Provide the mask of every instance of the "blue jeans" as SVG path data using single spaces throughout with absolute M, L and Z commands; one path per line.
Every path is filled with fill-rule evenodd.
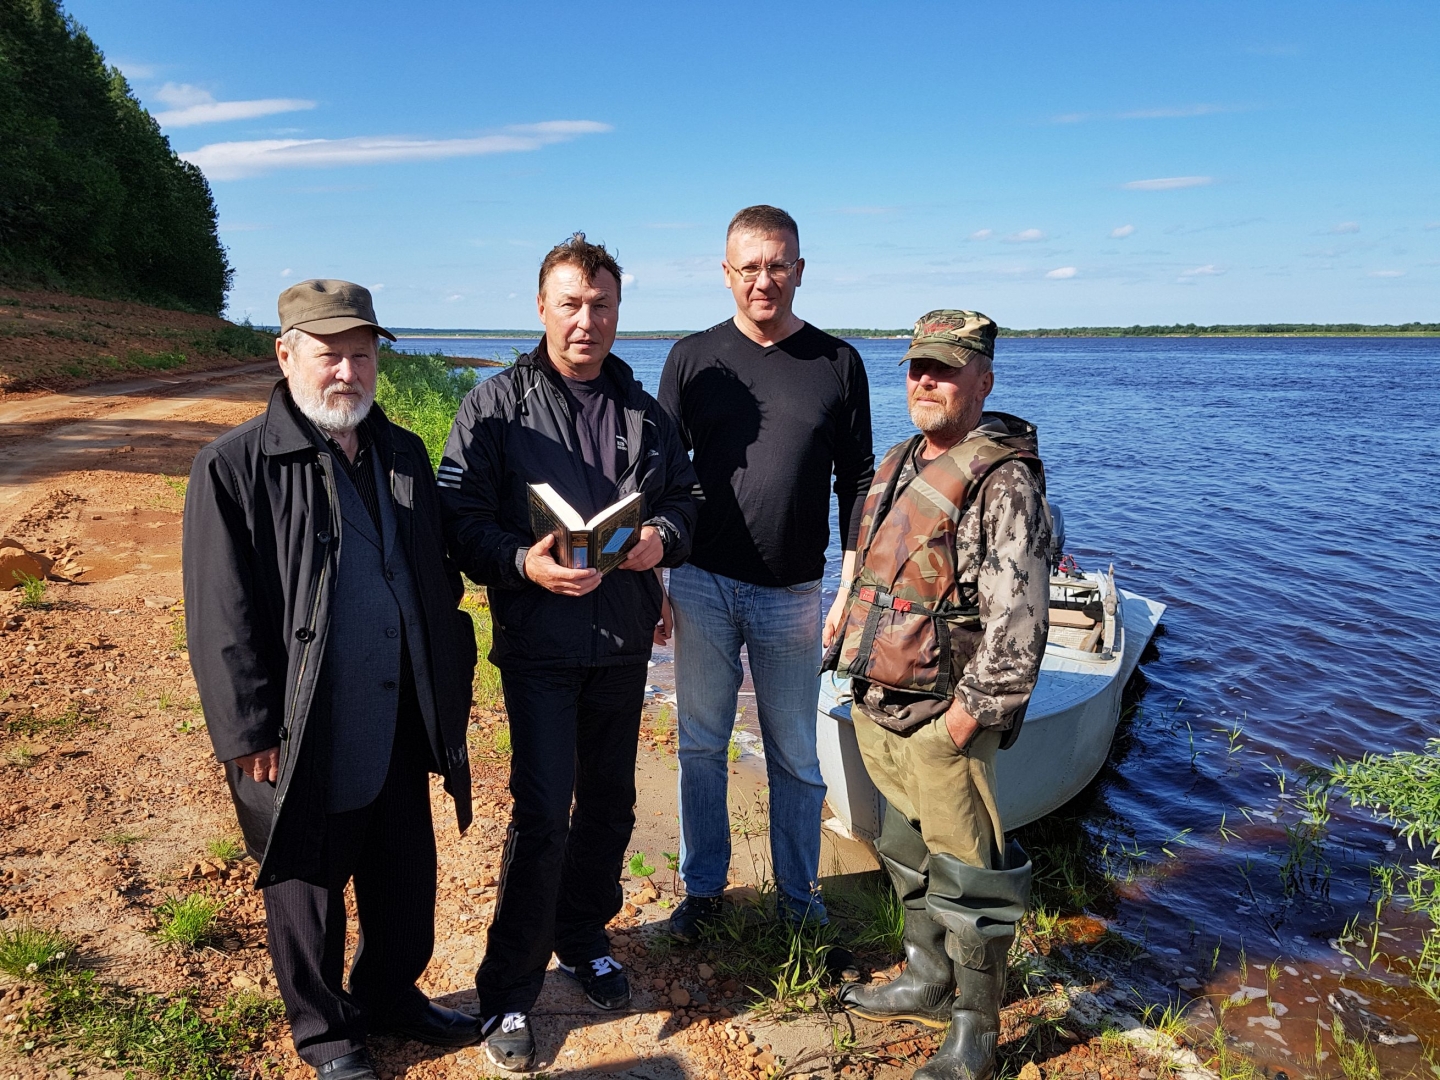
M 818 892 L 821 817 L 826 788 L 820 772 L 816 744 L 821 624 L 819 581 L 788 587 L 762 587 L 717 575 L 686 564 L 670 571 L 670 599 L 674 616 L 678 725 L 681 874 L 688 894 L 703 897 L 721 896 L 727 883 L 731 852 L 727 795 L 729 770 L 728 753 L 743 672 L 739 657 L 742 644 L 747 647 L 769 784 L 771 854 L 780 913 L 792 921 L 827 921 Z

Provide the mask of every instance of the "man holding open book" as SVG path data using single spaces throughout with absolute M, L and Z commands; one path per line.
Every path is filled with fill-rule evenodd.
M 496 1065 L 512 1071 L 530 1067 L 535 1052 L 527 1015 L 538 997 L 552 952 L 598 1008 L 619 1009 L 630 1001 L 627 977 L 610 953 L 605 927 L 622 907 L 621 868 L 634 824 L 635 770 L 639 725 L 652 642 L 669 634 L 656 567 L 678 565 L 688 556 L 696 510 L 693 469 L 672 422 L 611 350 L 617 329 L 622 273 L 611 254 L 579 233 L 547 254 L 540 269 L 537 305 L 546 335 L 534 351 L 474 389 L 460 407 L 438 472 L 447 543 L 463 573 L 487 587 L 495 632 L 490 659 L 501 671 L 512 741 L 511 792 L 515 803 L 505 849 L 496 910 L 476 981 L 487 1054 Z

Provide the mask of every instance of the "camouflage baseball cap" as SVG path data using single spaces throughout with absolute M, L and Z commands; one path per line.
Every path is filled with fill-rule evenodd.
M 971 310 L 937 309 L 924 314 L 914 325 L 911 345 L 901 360 L 901 365 L 922 357 L 934 359 L 953 367 L 964 368 L 977 353 L 993 359 L 994 343 L 998 328 L 994 321 L 983 314 Z

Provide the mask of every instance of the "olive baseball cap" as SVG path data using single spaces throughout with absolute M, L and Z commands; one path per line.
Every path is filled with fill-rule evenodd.
M 988 317 L 976 311 L 952 309 L 937 309 L 924 314 L 914 325 L 911 344 L 901 361 L 901 365 L 920 357 L 934 359 L 956 368 L 964 368 L 978 353 L 993 360 L 995 339 L 998 329 L 996 323 Z
M 334 334 L 366 325 L 391 341 L 396 340 L 394 335 L 379 324 L 376 318 L 370 291 L 359 284 L 333 279 L 311 279 L 292 285 L 280 294 L 277 305 L 282 335 L 294 327 L 316 335 Z

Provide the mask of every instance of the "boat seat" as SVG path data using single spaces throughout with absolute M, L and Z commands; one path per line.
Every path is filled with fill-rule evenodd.
M 1049 613 L 1050 625 L 1088 630 L 1095 625 L 1096 620 L 1087 615 L 1082 611 L 1066 608 L 1051 607 Z

